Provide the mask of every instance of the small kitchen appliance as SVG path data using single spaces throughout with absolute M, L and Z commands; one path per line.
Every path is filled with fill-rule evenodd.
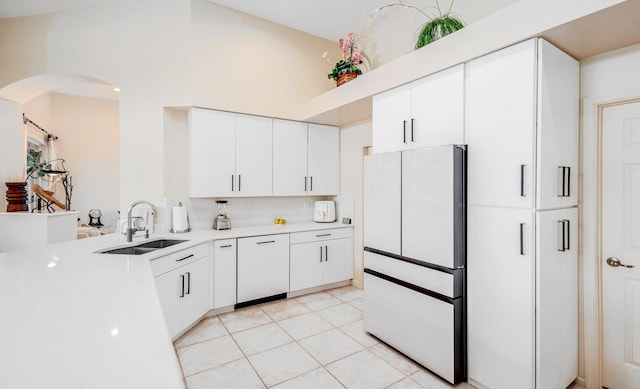
M 231 224 L 229 219 L 227 215 L 229 208 L 228 202 L 225 200 L 217 200 L 216 203 L 216 208 L 218 215 L 214 219 L 213 229 L 218 230 L 226 230 L 231 228 Z
M 314 208 L 314 214 L 313 218 L 314 222 L 335 222 L 336 218 L 335 207 L 335 201 L 315 201 Z

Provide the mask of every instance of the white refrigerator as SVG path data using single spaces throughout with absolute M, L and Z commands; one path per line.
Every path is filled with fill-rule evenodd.
M 364 232 L 365 258 L 365 301 L 364 322 L 365 330 L 424 366 L 447 381 L 454 383 L 466 380 L 466 325 L 465 280 L 466 246 L 466 147 L 461 145 L 444 146 L 365 156 Z

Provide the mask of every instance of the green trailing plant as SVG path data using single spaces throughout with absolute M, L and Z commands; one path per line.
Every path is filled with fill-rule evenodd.
M 398 6 L 414 10 L 426 17 L 429 21 L 422 25 L 417 36 L 415 47 L 416 50 L 429 44 L 464 27 L 464 22 L 457 16 L 450 12 L 453 6 L 454 0 L 451 1 L 450 6 L 444 14 L 437 0 L 435 0 L 435 6 L 431 6 L 421 9 L 412 5 L 404 3 L 402 0 L 397 1 L 375 9 L 370 16 L 370 21 L 379 12 L 386 8 Z M 425 11 L 429 9 L 436 11 L 438 13 L 429 14 Z

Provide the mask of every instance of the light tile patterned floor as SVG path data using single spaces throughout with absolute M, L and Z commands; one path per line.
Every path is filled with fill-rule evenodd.
M 345 388 L 407 388 L 448 389 L 450 385 L 378 340 L 364 332 L 362 319 L 363 299 L 362 290 L 349 286 L 246 308 L 205 319 L 176 341 L 175 344 L 188 389 L 221 388 L 229 389 L 274 388 L 336 389 Z M 473 389 L 471 385 L 463 382 L 456 389 Z

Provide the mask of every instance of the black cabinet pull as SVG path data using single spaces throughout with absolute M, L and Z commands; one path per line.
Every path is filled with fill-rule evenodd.
M 272 240 L 268 241 L 256 242 L 256 244 L 261 245 L 259 244 L 264 244 L 275 243 L 275 240 Z
M 180 275 L 181 281 L 181 295 L 178 297 L 183 298 L 184 298 L 185 294 L 185 279 L 184 275 Z
M 568 166 L 558 166 L 558 197 L 570 197 L 570 182 L 571 168 Z
M 558 251 L 564 252 L 570 250 L 570 221 L 566 219 L 558 220 L 559 234 L 559 244 Z
M 565 167 L 566 173 L 566 190 L 565 197 L 570 197 L 570 181 L 571 183 L 570 176 L 571 168 L 568 166 Z
M 233 246 L 234 245 L 229 244 L 227 245 L 223 245 L 219 247 L 221 248 L 229 248 Z
M 519 233 L 520 237 L 520 255 L 525 255 L 524 248 L 524 227 L 525 223 L 520 223 L 520 229 Z
M 566 233 L 565 231 L 566 239 L 566 245 L 565 249 L 568 250 L 570 250 L 570 220 L 564 220 L 566 227 Z
M 234 183 L 235 179 L 234 175 L 231 175 L 231 189 L 233 193 L 235 190 L 235 185 L 234 187 L 235 181 Z
M 190 294 L 190 272 L 186 272 L 187 278 L 187 291 L 186 293 L 187 295 Z
M 525 173 L 526 165 L 522 164 L 521 166 L 520 164 L 520 195 L 521 197 L 525 197 L 526 196 L 525 191 Z
M 314 177 L 310 176 L 310 187 L 309 191 L 312 192 L 313 190 L 313 178 Z
M 331 233 L 327 233 L 325 234 L 319 234 L 315 236 L 317 237 L 326 237 L 331 236 Z
M 239 173 L 238 178 L 238 192 L 242 191 L 241 190 L 241 176 Z
M 406 125 L 407 121 L 405 120 L 403 120 L 403 143 L 407 144 L 406 139 Z
M 306 193 L 307 189 L 307 178 L 305 175 L 304 180 L 304 190 Z
M 180 262 L 184 260 L 188 259 L 194 256 L 194 254 L 190 254 L 192 255 L 189 255 L 185 257 L 180 259 L 176 259 L 175 262 Z
M 322 246 L 318 247 L 320 248 L 320 262 L 324 261 L 323 260 L 323 251 Z
M 414 142 L 414 118 L 412 118 L 411 121 L 411 128 L 410 126 L 411 134 L 411 142 Z
M 328 246 L 325 245 L 324 247 L 325 249 L 325 261 L 328 261 Z

